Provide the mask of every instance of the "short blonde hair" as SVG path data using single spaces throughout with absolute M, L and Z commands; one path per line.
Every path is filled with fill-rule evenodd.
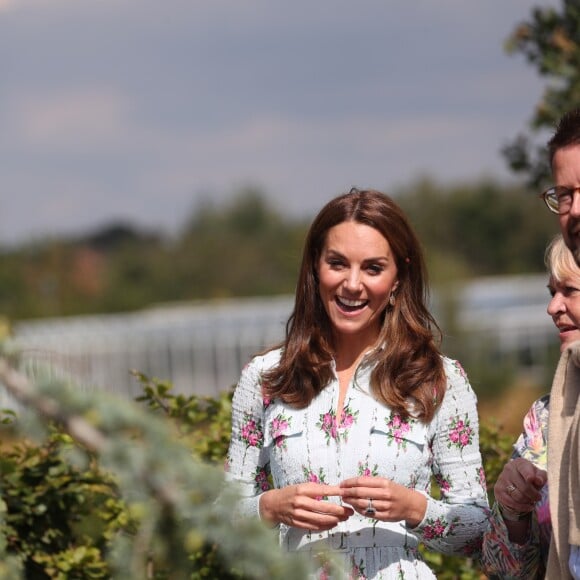
M 552 239 L 547 248 L 545 254 L 545 263 L 549 276 L 556 281 L 560 282 L 571 277 L 580 277 L 580 269 L 575 260 L 574 256 L 565 243 L 561 234 L 559 234 Z

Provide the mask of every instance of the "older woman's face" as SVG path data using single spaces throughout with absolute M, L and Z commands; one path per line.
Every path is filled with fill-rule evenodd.
M 558 329 L 562 352 L 570 343 L 580 340 L 580 275 L 566 278 L 560 281 L 551 278 L 548 286 L 552 298 L 548 305 L 547 312 L 552 318 Z

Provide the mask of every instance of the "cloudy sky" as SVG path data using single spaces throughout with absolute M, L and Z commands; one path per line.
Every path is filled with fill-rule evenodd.
M 436 0 L 295 0 L 288 2 L 261 0 L 0 0 L 0 244 L 57 233 L 77 233 L 119 219 L 175 231 L 203 198 L 222 203 L 246 185 L 262 187 L 277 208 L 294 215 L 310 215 L 329 199 L 354 185 L 389 190 L 425 174 L 444 182 L 490 176 L 510 178 L 499 149 L 525 126 L 542 91 L 542 82 L 521 55 L 507 56 L 502 44 L 516 24 L 529 18 L 533 5 L 558 5 L 557 0 Z

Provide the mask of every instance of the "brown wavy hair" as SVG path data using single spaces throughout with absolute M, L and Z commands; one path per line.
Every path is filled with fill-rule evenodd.
M 377 190 L 360 190 L 353 188 L 350 192 L 337 197 L 326 204 L 314 219 L 306 238 L 296 292 L 294 309 L 288 321 L 279 364 L 263 375 L 264 394 L 272 399 L 277 397 L 295 408 L 305 408 L 334 378 L 332 367 L 333 354 L 331 325 L 319 294 L 317 275 L 317 267 L 329 230 L 340 223 L 351 221 L 373 227 L 386 238 L 396 261 L 399 285 L 396 290 L 394 304 L 385 308 L 378 342 L 380 346 L 367 355 L 366 360 L 374 366 L 371 376 L 371 389 L 375 397 L 405 418 L 411 414 L 426 422 L 431 420 L 447 386 L 439 346 L 441 331 L 426 306 L 427 299 L 426 270 L 420 244 L 405 214 L 391 198 Z M 409 407 L 409 397 L 413 398 L 412 413 Z

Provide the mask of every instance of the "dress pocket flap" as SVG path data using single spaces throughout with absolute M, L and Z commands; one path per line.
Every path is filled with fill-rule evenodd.
M 397 418 L 387 421 L 382 425 L 374 425 L 370 430 L 371 435 L 382 436 L 386 438 L 389 443 L 395 442 L 401 445 L 408 442 L 418 447 L 422 448 L 427 442 L 427 429 L 424 424 L 412 419 L 408 421 Z
M 272 407 L 266 410 L 265 416 L 264 443 L 267 446 L 273 443 L 279 442 L 283 438 L 295 437 L 301 435 L 304 430 L 304 410 L 297 410 L 281 405 L 272 405 Z

